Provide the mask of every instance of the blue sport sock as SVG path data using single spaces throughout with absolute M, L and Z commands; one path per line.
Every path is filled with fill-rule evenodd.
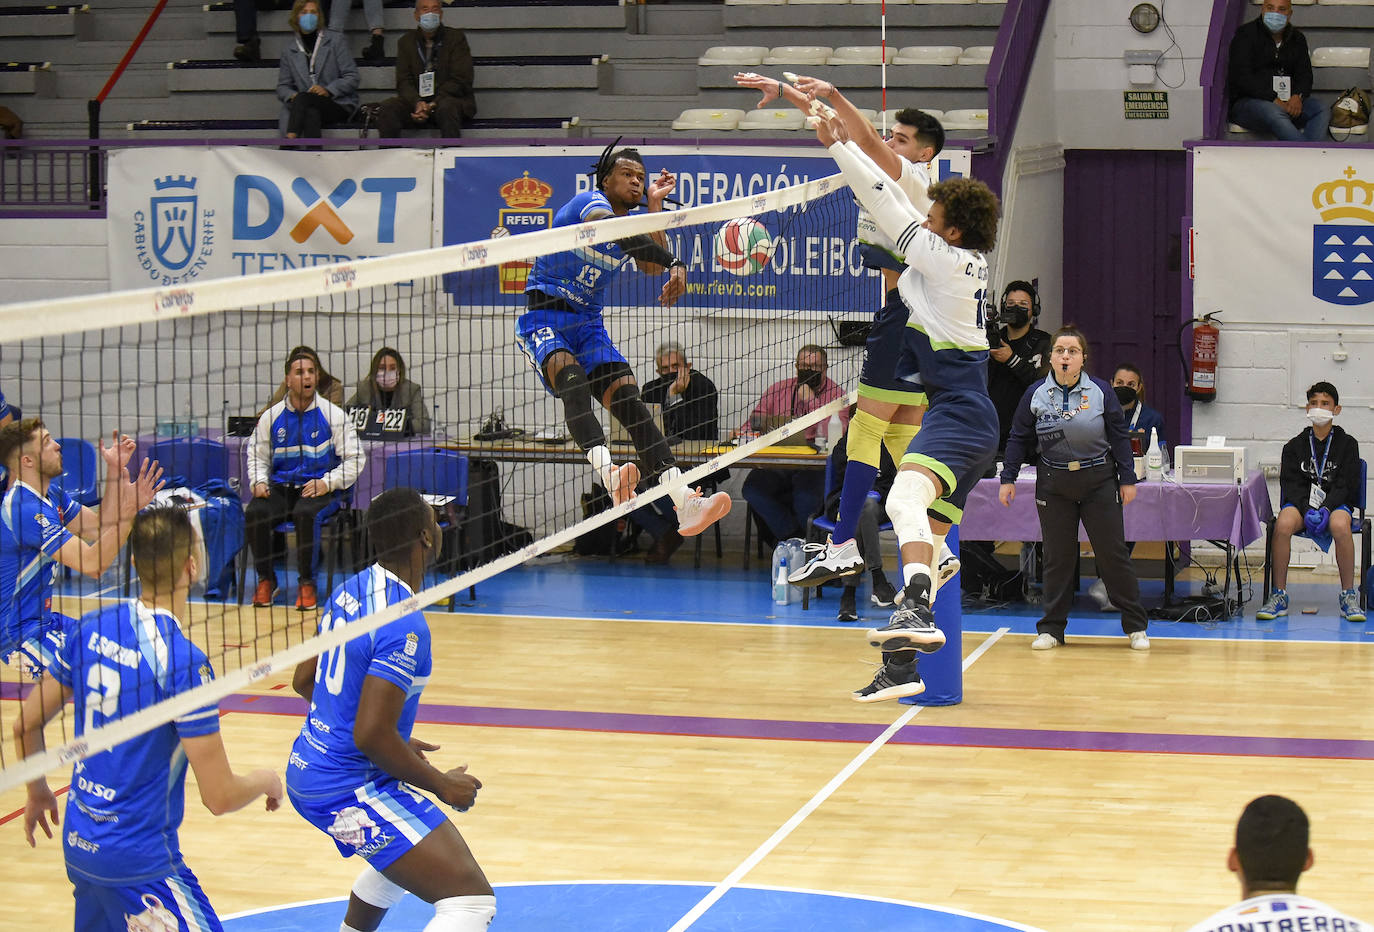
M 858 521 L 862 513 L 868 494 L 872 489 L 878 473 L 878 468 L 855 460 L 848 460 L 845 469 L 835 530 L 832 535 L 832 539 L 836 544 L 852 539 L 855 535 Z

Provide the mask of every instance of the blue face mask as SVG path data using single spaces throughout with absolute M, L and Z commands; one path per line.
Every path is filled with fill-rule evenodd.
M 315 32 L 318 26 L 318 16 L 314 13 L 304 13 L 299 16 L 298 22 L 301 32 L 307 34 Z
M 421 29 L 426 32 L 434 32 L 441 26 L 441 13 L 430 12 L 421 15 L 419 22 Z
M 1262 18 L 1265 25 L 1270 31 L 1276 33 L 1282 31 L 1288 23 L 1288 17 L 1282 13 L 1274 12 L 1264 12 Z

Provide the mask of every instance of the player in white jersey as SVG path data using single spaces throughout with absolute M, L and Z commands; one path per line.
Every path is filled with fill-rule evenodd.
M 1311 868 L 1314 861 L 1309 842 L 1309 822 L 1303 810 L 1294 801 L 1278 795 L 1266 795 L 1249 802 L 1236 825 L 1235 845 L 1229 852 L 1226 866 L 1240 878 L 1243 900 L 1192 927 L 1191 932 L 1369 932 L 1374 926 L 1346 915 L 1321 902 L 1297 895 L 1296 888 L 1301 873 Z
M 984 254 L 995 245 L 999 209 L 996 198 L 984 183 L 969 179 L 954 179 L 930 186 L 930 213 L 921 215 L 905 197 L 891 189 L 890 179 L 849 139 L 842 121 L 821 119 L 816 130 L 855 194 L 909 265 L 899 278 L 896 298 L 910 311 L 898 371 L 919 372 L 929 400 L 921 429 L 906 451 L 886 506 L 900 543 L 905 585 L 902 600 L 887 626 L 868 632 L 870 643 L 884 651 L 884 665 L 871 684 L 854 693 L 855 700 L 868 701 L 917 695 L 925 689 L 916 670 L 916 652 L 942 648 L 946 635 L 935 625 L 930 605 L 933 592 L 931 566 L 951 525 L 959 521 L 967 494 L 995 459 L 998 429 L 997 413 L 987 393 L 985 307 L 988 266 Z
M 808 545 L 814 556 L 789 575 L 790 583 L 815 587 L 837 577 L 857 573 L 865 566 L 855 539 L 859 517 L 878 473 L 881 447 L 885 446 L 898 463 L 919 428 L 927 400 L 918 372 L 897 372 L 909 312 L 903 301 L 885 301 L 875 317 L 867 339 L 858 390 L 858 408 L 849 425 L 847 461 L 834 533 L 824 545 Z M 930 211 L 930 165 L 944 146 L 944 130 L 937 119 L 913 107 L 899 111 L 887 139 L 881 137 L 866 117 L 831 84 L 813 77 L 788 75 L 789 84 L 752 73 L 735 74 L 736 84 L 761 91 L 760 108 L 779 95 L 807 114 L 823 112 L 827 100 L 855 143 L 884 172 L 922 215 Z M 856 229 L 865 266 L 881 271 L 884 297 L 893 291 L 906 264 L 892 239 L 878 227 L 871 213 L 861 206 Z M 946 547 L 941 550 L 936 588 L 958 570 L 958 560 Z M 877 605 L 891 605 L 891 597 L 882 600 L 875 589 L 873 600 Z
M 344 857 L 359 855 L 368 863 L 353 885 L 341 932 L 372 932 L 408 890 L 436 907 L 434 916 L 425 932 L 482 932 L 495 916 L 495 894 L 457 828 L 421 790 L 463 813 L 474 804 L 481 782 L 466 772 L 466 765 L 441 772 L 423 754 L 438 747 L 411 737 L 423 689 L 432 671 L 430 632 L 422 611 L 416 610 L 297 667 L 292 686 L 312 705 L 293 747 L 287 770 L 287 791 L 292 804 L 305 819 L 330 836 Z M 326 602 L 319 629 L 329 631 L 414 597 L 439 549 L 441 537 L 432 509 L 412 488 L 394 488 L 372 501 L 367 518 L 369 537 L 378 555 L 377 562 L 344 581 Z
M 276 809 L 283 794 L 280 777 L 269 769 L 238 776 L 231 769 L 220 734 L 218 709 L 210 703 L 75 764 L 65 817 L 64 858 L 74 888 L 75 928 L 84 932 L 123 932 L 134 929 L 208 932 L 222 928 L 197 879 L 182 858 L 177 834 L 184 812 L 184 780 L 189 761 L 203 804 L 217 815 L 235 811 L 265 794 L 269 811 Z M 72 698 L 74 731 L 77 737 L 213 679 L 213 673 L 202 650 L 185 636 L 179 619 L 186 617 L 189 589 L 198 576 L 200 547 L 185 510 L 174 506 L 148 509 L 134 518 L 128 542 L 140 583 L 139 597 L 90 612 L 71 629 L 40 685 L 27 695 L 13 733 L 23 758 L 44 750 L 43 726 Z M 29 783 L 23 830 L 31 846 L 37 826 L 51 839 L 49 820 L 58 825 L 57 803 L 44 778 Z

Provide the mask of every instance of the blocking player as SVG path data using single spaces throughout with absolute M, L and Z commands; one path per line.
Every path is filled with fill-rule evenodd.
M 62 449 L 39 418 L 29 418 L 0 428 L 0 458 L 12 480 L 0 503 L 0 658 L 17 657 L 29 678 L 38 679 L 61 647 L 63 632 L 75 620 L 52 611 L 53 584 L 59 563 L 95 580 L 114 562 L 130 530 L 133 515 L 148 505 L 162 485 L 160 467 L 154 462 L 144 461 L 137 479 L 131 479 L 126 467 L 136 448 L 135 441 L 113 432 L 109 448 L 101 439 L 100 454 L 106 465 L 105 489 L 99 512 L 75 502 L 52 481 L 63 473 Z
M 959 520 L 969 491 L 995 459 L 998 433 L 997 414 L 987 393 L 986 372 L 988 345 L 984 322 L 984 300 L 989 272 L 984 253 L 995 246 L 998 215 L 997 199 L 983 183 L 970 179 L 953 179 L 930 186 L 931 209 L 925 215 L 891 189 L 890 180 L 849 138 L 842 120 L 820 120 L 816 130 L 858 198 L 909 264 L 890 299 L 904 302 L 910 313 L 897 371 L 918 371 L 929 400 L 922 426 L 903 457 L 886 506 L 902 549 L 904 593 L 887 626 L 868 632 L 870 644 L 883 650 L 884 664 L 872 683 L 853 694 L 857 701 L 871 701 L 917 695 L 925 690 L 917 670 L 916 653 L 938 650 L 946 639 L 933 620 L 931 563 L 951 525 Z
M 658 231 L 536 258 L 526 284 L 527 312 L 519 317 L 516 332 L 518 344 L 539 373 L 547 390 L 562 401 L 569 431 L 616 505 L 632 499 L 641 474 L 634 462 L 615 466 L 600 423 L 592 409 L 593 396 L 626 428 L 651 477 L 666 485 L 676 481 L 681 474 L 667 443 L 642 400 L 630 366 L 611 341 L 602 317 L 606 290 L 628 260 L 633 259 L 640 270 L 650 274 L 668 271 L 658 302 L 665 307 L 675 304 L 686 289 L 686 265 L 666 248 L 666 235 Z M 646 168 L 637 149 L 608 147 L 595 168 L 595 189 L 576 195 L 554 215 L 554 227 L 630 214 L 645 193 Z M 675 505 L 681 536 L 696 536 L 728 513 L 731 499 L 725 491 L 704 497 L 699 491 L 679 486 L 669 493 Z M 675 189 L 676 178 L 665 169 L 647 186 L 647 211 L 660 212 L 665 198 Z
M 866 344 L 858 391 L 858 407 L 848 429 L 849 458 L 844 474 L 835 528 L 827 542 L 816 549 L 813 557 L 789 575 L 789 583 L 802 586 L 818 586 L 835 578 L 860 573 L 866 565 L 855 541 L 859 518 L 878 474 L 881 448 L 885 445 L 895 461 L 899 461 L 919 428 L 927 399 L 918 373 L 897 368 L 909 311 L 902 301 L 886 301 L 876 313 Z M 831 84 L 813 77 L 789 75 L 789 84 L 751 73 L 735 74 L 736 84 L 761 91 L 760 108 L 774 98 L 784 98 L 809 115 L 821 99 L 828 101 L 851 138 L 921 214 L 929 211 L 930 164 L 943 148 L 945 133 L 938 120 L 916 108 L 898 111 L 890 134 L 885 141 L 861 112 Z M 893 242 L 875 223 L 871 214 L 861 206 L 857 232 L 865 267 L 881 270 L 884 296 L 894 289 L 906 263 Z M 959 570 L 958 558 L 942 546 L 936 588 Z
M 411 737 L 422 691 L 432 672 L 430 629 L 418 610 L 296 667 L 292 687 L 311 703 L 307 718 L 294 744 L 287 768 L 287 790 L 293 806 L 308 821 L 332 837 L 344 858 L 357 854 L 368 863 L 353 885 L 341 932 L 374 932 L 387 912 L 408 890 L 436 907 L 426 932 L 481 932 L 495 916 L 495 894 L 460 833 L 439 808 L 416 789 L 429 792 L 462 813 L 473 805 L 481 783 L 462 766 L 441 772 L 423 754 L 438 747 Z M 411 488 L 385 490 L 369 507 L 366 523 L 379 560 L 339 585 L 326 604 L 319 630 L 329 631 L 411 598 L 437 555 L 441 538 L 432 508 Z
M 212 703 L 78 762 L 74 768 L 66 814 L 64 857 L 74 889 L 75 928 L 87 932 L 124 932 L 128 929 L 220 930 L 219 919 L 179 850 L 178 831 L 184 815 L 186 766 L 190 762 L 203 804 L 216 816 L 234 811 L 265 795 L 268 811 L 276 809 L 282 796 L 281 778 L 271 770 L 257 770 L 244 775 L 233 773 L 221 738 L 218 708 Z M 142 511 L 133 519 L 129 545 L 140 582 L 139 597 L 87 613 L 71 631 L 38 687 L 24 701 L 13 731 L 21 758 L 44 751 L 43 727 L 71 698 L 76 737 L 214 679 L 205 653 L 185 636 L 180 619 L 187 618 L 188 592 L 199 571 L 195 533 L 185 510 L 171 505 Z M 49 838 L 58 822 L 57 802 L 44 777 L 29 783 L 24 818 L 25 838 L 34 847 L 36 826 Z

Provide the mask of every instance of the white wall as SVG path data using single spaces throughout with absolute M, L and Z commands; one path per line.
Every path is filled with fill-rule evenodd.
M 0 222 L 0 304 L 108 291 L 107 233 L 104 219 L 58 220 L 41 219 L 11 219 Z

